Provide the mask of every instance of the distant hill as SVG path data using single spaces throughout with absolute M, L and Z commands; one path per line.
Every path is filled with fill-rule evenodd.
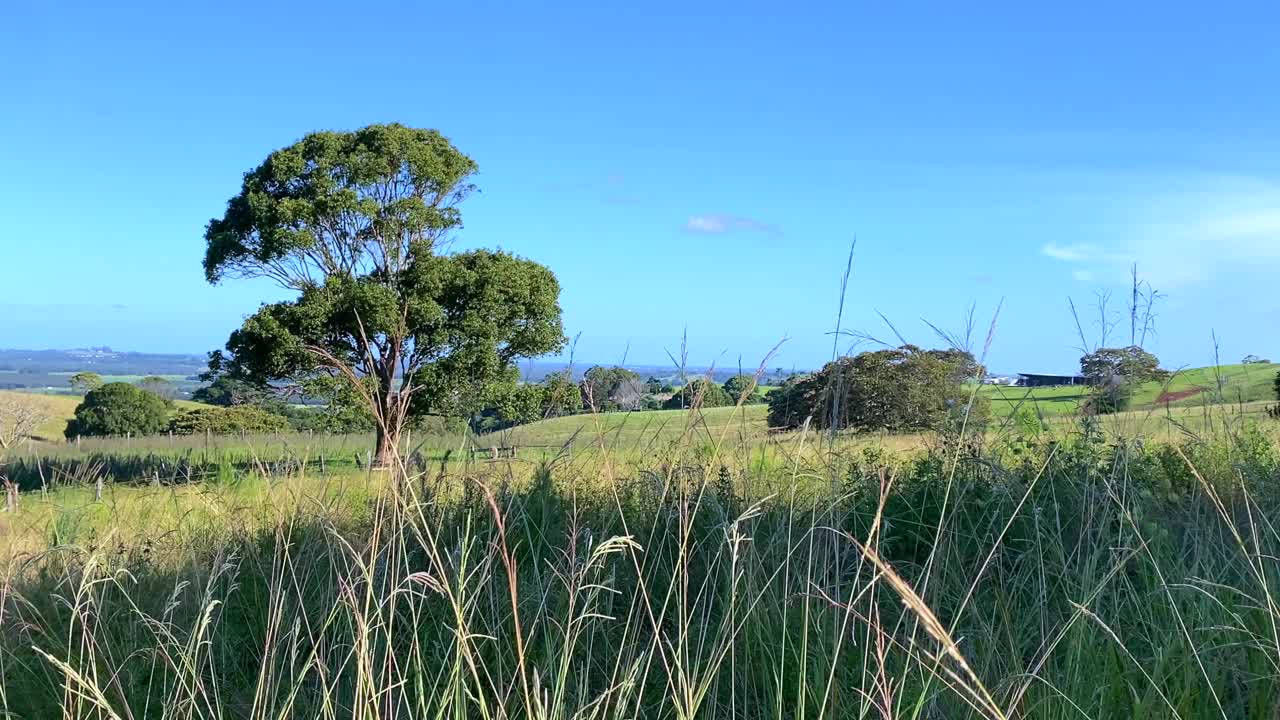
M 206 358 L 198 355 L 119 352 L 105 347 L 95 348 L 60 350 L 0 349 L 0 390 L 22 390 L 52 393 L 71 392 L 69 377 L 76 373 L 86 371 L 96 372 L 108 381 L 115 380 L 133 382 L 144 376 L 161 376 L 172 382 L 180 396 L 186 396 L 199 385 L 196 376 L 206 369 Z

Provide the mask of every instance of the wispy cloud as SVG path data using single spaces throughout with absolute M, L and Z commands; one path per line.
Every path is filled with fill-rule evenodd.
M 1129 210 L 1114 224 L 1115 237 L 1110 242 L 1050 243 L 1041 246 L 1040 254 L 1071 266 L 1071 275 L 1082 282 L 1121 277 L 1136 262 L 1142 275 L 1161 289 L 1192 286 L 1231 272 L 1280 270 L 1280 186 L 1251 181 L 1221 180 L 1206 183 L 1212 189 L 1166 194 L 1155 198 L 1132 198 Z
M 1105 254 L 1103 250 L 1094 245 L 1084 244 L 1062 245 L 1055 243 L 1048 243 L 1042 247 L 1041 252 L 1047 257 L 1066 262 L 1095 262 L 1102 258 Z
M 781 227 L 777 225 L 746 217 L 724 214 L 707 214 L 690 216 L 684 226 L 685 231 L 708 234 L 722 234 L 734 231 L 758 232 L 774 237 L 779 237 L 783 234 Z

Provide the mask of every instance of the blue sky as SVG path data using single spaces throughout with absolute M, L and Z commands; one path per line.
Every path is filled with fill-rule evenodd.
M 307 132 L 393 121 L 439 129 L 479 162 L 481 193 L 467 202 L 457 247 L 500 247 L 548 264 L 560 277 L 565 320 L 581 361 L 666 362 L 688 329 L 690 363 L 753 366 L 781 339 L 789 338 L 771 365 L 813 367 L 830 358 L 839 282 L 850 241 L 859 238 L 844 325 L 888 337 L 881 312 L 912 342 L 935 340 L 921 318 L 955 330 L 972 302 L 983 326 L 1003 300 L 989 363 L 995 370 L 1069 371 L 1078 355 L 1068 296 L 1092 318 L 1095 291 L 1113 290 L 1119 313 L 1130 262 L 1164 294 L 1152 347 L 1170 367 L 1208 364 L 1215 332 L 1225 361 L 1251 353 L 1280 357 L 1280 297 L 1272 290 L 1280 268 L 1280 95 L 1273 91 L 1280 64 L 1280 8 L 1266 4 L 1099 3 L 1047 9 L 1039 4 L 780 4 L 482 4 L 224 3 L 20 4 L 0 13 L 0 347 L 67 347 L 108 344 L 123 349 L 200 352 L 220 346 L 242 317 L 280 294 L 269 284 L 233 281 L 211 288 L 201 277 L 202 227 L 237 190 L 242 173 Z

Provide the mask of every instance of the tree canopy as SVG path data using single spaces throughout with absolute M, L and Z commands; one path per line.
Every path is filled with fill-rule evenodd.
M 83 371 L 72 375 L 69 379 L 69 385 L 74 389 L 80 392 L 87 392 L 101 386 L 104 382 L 102 376 L 96 372 L 88 371 Z
M 214 378 L 210 384 L 197 389 L 191 395 L 192 400 L 206 404 L 227 407 L 231 406 L 256 404 L 267 401 L 271 398 L 270 392 L 252 383 L 225 376 Z
M 1137 345 L 1121 348 L 1101 348 L 1080 358 L 1081 373 L 1090 385 L 1099 386 L 1107 384 L 1118 378 L 1128 383 L 1139 383 L 1167 378 L 1169 373 L 1159 368 L 1159 362 L 1156 356 Z
M 1093 390 L 1087 408 L 1094 413 L 1108 413 L 1120 411 L 1128 407 L 1135 386 L 1144 382 L 1166 379 L 1170 373 L 1159 368 L 1159 362 L 1156 356 L 1137 345 L 1121 348 L 1101 348 L 1082 357 L 1080 361 L 1081 373 Z
M 757 403 L 763 401 L 763 397 L 759 390 L 759 386 L 755 376 L 748 374 L 737 374 L 727 379 L 723 385 L 723 389 L 732 399 L 735 404 L 742 400 L 743 404 Z
M 559 351 L 565 342 L 558 299 L 560 286 L 548 268 L 508 253 L 480 250 L 443 255 L 443 241 L 462 224 L 459 204 L 474 191 L 476 164 L 436 131 L 393 125 L 374 125 L 352 132 L 317 132 L 273 154 L 245 176 L 241 192 L 230 200 L 224 217 L 212 220 L 206 230 L 205 276 L 212 284 L 231 277 L 265 277 L 299 293 L 296 300 L 265 305 L 231 335 L 225 351 L 211 355 L 210 372 L 257 384 L 286 381 L 302 386 L 339 380 L 358 384 L 358 396 L 373 409 L 378 428 L 378 460 L 384 462 L 410 415 L 465 415 L 479 407 L 496 386 L 516 383 L 515 360 Z
M 963 389 L 962 382 L 976 376 L 981 370 L 971 354 L 954 350 L 924 350 L 908 344 L 898 348 L 866 352 L 829 363 L 818 373 L 789 379 L 769 396 L 768 424 L 772 427 L 797 428 L 810 418 L 812 428 L 903 431 L 938 428 L 949 418 L 968 411 L 974 419 L 982 419 L 986 407 Z
M 695 378 L 685 385 L 664 403 L 663 408 L 668 409 L 681 409 L 690 408 L 696 405 L 700 407 L 723 407 L 736 404 L 738 398 L 730 396 L 721 385 L 702 378 Z
M 582 404 L 599 412 L 619 410 L 627 411 L 639 409 L 645 392 L 645 386 L 637 373 L 622 367 L 595 366 L 587 370 L 581 383 Z
M 172 404 L 158 395 L 128 383 L 112 382 L 90 391 L 76 408 L 74 417 L 69 423 L 64 433 L 70 439 L 79 436 L 113 436 L 158 434 L 166 429 Z

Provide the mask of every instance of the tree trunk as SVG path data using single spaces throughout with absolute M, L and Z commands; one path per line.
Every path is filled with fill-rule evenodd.
M 384 428 L 379 424 L 376 434 L 376 448 L 373 460 L 373 467 L 389 467 L 394 463 L 398 444 L 398 433 L 395 428 Z
M 404 420 L 401 414 L 400 399 L 393 384 L 394 378 L 384 378 L 380 384 L 377 400 L 379 406 L 375 415 L 376 429 L 376 445 L 373 463 L 374 467 L 387 467 L 394 464 Z

